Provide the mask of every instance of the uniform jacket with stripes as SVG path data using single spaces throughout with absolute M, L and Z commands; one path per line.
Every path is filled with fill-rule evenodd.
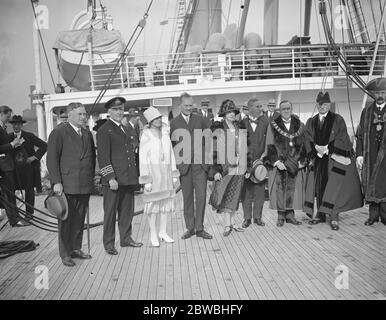
M 138 165 L 136 159 L 136 143 L 135 138 L 124 126 L 120 127 L 111 120 L 109 119 L 98 129 L 97 134 L 98 161 L 102 178 L 102 185 L 108 186 L 111 179 L 117 180 L 118 184 L 122 186 L 137 185 L 139 173 Z

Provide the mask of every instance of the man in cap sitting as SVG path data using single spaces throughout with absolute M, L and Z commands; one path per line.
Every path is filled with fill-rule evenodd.
M 292 102 L 285 100 L 280 103 L 280 116 L 273 120 L 270 125 L 267 133 L 264 163 L 271 169 L 269 173 L 270 208 L 278 211 L 277 227 L 282 227 L 284 222 L 299 225 L 302 223 L 295 219 L 295 209 L 302 209 L 302 203 L 299 203 L 299 199 L 303 199 L 301 195 L 303 190 L 302 185 L 297 183 L 297 178 L 300 167 L 304 165 L 306 159 L 306 155 L 304 147 L 304 126 L 298 118 L 292 114 Z
M 41 188 L 40 160 L 46 152 L 47 148 L 47 144 L 32 133 L 22 130 L 23 125 L 26 121 L 19 115 L 14 115 L 9 122 L 12 124 L 14 132 L 10 134 L 11 140 L 18 138 L 23 138 L 24 142 L 22 145 L 14 149 L 13 153 L 15 165 L 15 176 L 16 190 L 25 190 L 26 211 L 29 219 L 31 219 L 34 212 L 35 197 L 34 186 L 38 189 Z
M 306 126 L 306 148 L 310 162 L 310 166 L 307 175 L 306 190 L 304 206 L 304 210 L 309 216 L 313 218 L 309 223 L 316 224 L 320 222 L 326 222 L 326 215 L 329 214 L 331 227 L 335 231 L 339 229 L 338 220 L 338 213 L 351 210 L 362 207 L 363 204 L 359 179 L 355 164 L 352 160 L 353 155 L 352 144 L 348 135 L 346 125 L 342 116 L 331 111 L 331 100 L 328 92 L 324 93 L 320 92 L 317 97 L 316 102 L 317 102 L 318 114 L 308 120 Z M 314 200 L 316 196 L 317 212 L 314 216 Z
M 124 106 L 126 100 L 122 97 L 115 97 L 106 102 L 105 107 L 108 111 L 109 119 L 98 129 L 96 138 L 97 142 L 98 156 L 98 161 L 102 177 L 103 195 L 104 220 L 103 235 L 103 243 L 106 252 L 111 255 L 119 254 L 115 247 L 115 234 L 116 216 L 118 211 L 118 225 L 120 236 L 120 246 L 125 247 L 129 246 L 134 247 L 139 247 L 143 244 L 132 240 L 132 221 L 134 214 L 134 192 L 138 184 L 138 178 L 139 174 L 134 136 L 121 124 L 124 116 Z
M 268 120 L 264 115 L 262 111 L 262 106 L 258 99 L 252 98 L 247 102 L 249 116 L 246 116 L 243 120 L 244 125 L 247 129 L 248 145 L 248 168 L 251 169 L 254 162 L 260 158 L 264 152 L 265 148 L 267 128 L 269 124 Z M 244 217 L 243 228 L 247 227 L 251 224 L 252 214 L 253 211 L 253 222 L 260 226 L 264 226 L 265 225 L 262 219 L 262 211 L 265 199 L 265 179 L 259 182 L 248 179 L 244 182 L 243 203 L 243 207 Z
M 369 82 L 366 88 L 371 94 L 375 101 L 365 107 L 362 111 L 359 125 L 356 133 L 357 142 L 356 147 L 357 165 L 362 171 L 362 182 L 365 199 L 369 204 L 369 218 L 364 224 L 370 226 L 381 219 L 381 221 L 386 226 L 386 152 L 385 148 L 386 144 L 386 131 L 385 127 L 386 115 L 386 110 L 385 106 L 386 98 L 386 78 L 378 78 Z
M 92 193 L 95 168 L 95 149 L 92 134 L 84 128 L 87 118 L 87 114 L 85 108 L 81 103 L 76 102 L 69 104 L 67 108 L 68 122 L 62 124 L 56 127 L 50 134 L 48 139 L 47 158 L 47 167 L 54 192 L 60 195 L 64 192 L 68 205 L 68 217 L 64 220 L 58 219 L 59 251 L 62 262 L 65 266 L 74 266 L 75 262 L 71 258 L 87 259 L 91 259 L 91 255 L 85 253 L 81 250 L 85 217 L 88 210 L 90 194 Z

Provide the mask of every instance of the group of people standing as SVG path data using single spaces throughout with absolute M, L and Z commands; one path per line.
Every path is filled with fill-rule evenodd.
M 240 111 L 231 99 L 222 102 L 219 113 L 222 120 L 211 123 L 200 114 L 192 112 L 194 105 L 193 97 L 186 92 L 180 96 L 180 114 L 165 125 L 157 108 L 149 107 L 143 115 L 147 122 L 140 134 L 134 123 L 124 123 L 125 98 L 115 97 L 104 105 L 110 117 L 97 127 L 96 146 L 91 132 L 85 129 L 87 114 L 82 103 L 70 103 L 67 108 L 68 121 L 56 127 L 48 138 L 47 165 L 54 193 L 65 196 L 68 204 L 68 218 L 59 221 L 59 253 L 65 266 L 75 266 L 74 258 L 91 259 L 90 255 L 81 250 L 84 224 L 94 183 L 96 160 L 102 177 L 104 221 L 103 228 L 103 243 L 105 251 L 112 256 L 118 254 L 115 244 L 115 227 L 117 219 L 121 247 L 140 247 L 144 244 L 133 240 L 132 222 L 134 213 L 134 193 L 143 185 L 144 212 L 149 224 L 151 245 L 159 248 L 161 240 L 167 243 L 175 242 L 167 233 L 168 216 L 173 212 L 177 186 L 181 186 L 186 230 L 181 239 L 187 239 L 194 236 L 212 240 L 212 235 L 204 229 L 206 203 L 224 216 L 223 236 L 229 236 L 233 231 L 243 232 L 253 223 L 264 228 L 263 211 L 268 176 L 269 207 L 277 211 L 277 226 L 282 228 L 286 222 L 297 226 L 302 223 L 295 218 L 295 210 L 303 210 L 310 217 L 309 224 L 326 223 L 328 215 L 332 230 L 339 230 L 339 213 L 364 206 L 363 200 L 370 204 L 370 213 L 365 225 L 371 225 L 379 220 L 386 225 L 386 187 L 384 183 L 386 162 L 386 131 L 384 125 L 386 118 L 386 79 L 380 78 L 369 83 L 367 88 L 376 100 L 363 110 L 356 136 L 356 152 L 354 152 L 343 117 L 331 111 L 331 102 L 328 92 L 318 94 L 316 101 L 318 113 L 303 124 L 293 112 L 291 100 L 280 101 L 279 112 L 263 112 L 262 104 L 254 97 L 247 104 L 248 115 L 241 120 L 237 117 Z M 25 142 L 18 134 L 0 145 L 0 152 L 6 155 L 7 149 L 15 149 Z M 240 227 L 235 224 L 234 218 L 241 202 L 245 219 Z M 10 179 L 0 153 L 0 160 L 3 181 Z M 210 198 L 207 202 L 207 181 L 213 181 Z M 43 144 L 40 151 L 32 156 L 38 160 L 45 151 Z M 1 120 L 5 122 L 4 110 L 0 108 Z M 362 187 L 359 176 L 358 169 L 362 170 Z M 14 219 L 11 224 L 18 224 L 20 219 Z
M 35 189 L 41 193 L 42 188 L 40 172 L 40 160 L 46 152 L 47 144 L 32 133 L 22 129 L 23 125 L 26 121 L 19 115 L 12 115 L 12 109 L 4 105 L 0 107 L 0 204 L 1 210 L 4 210 L 12 227 L 22 227 L 30 225 L 28 222 L 33 218 L 35 199 Z M 24 217 L 20 216 L 17 209 L 15 191 L 18 190 L 25 190 L 25 195 L 24 200 L 26 204 Z M 13 132 L 9 133 L 6 128 L 7 122 L 12 125 Z

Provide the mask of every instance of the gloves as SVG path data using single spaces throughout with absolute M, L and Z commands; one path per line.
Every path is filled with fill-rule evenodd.
M 356 160 L 357 167 L 360 169 L 362 169 L 363 164 L 363 160 L 364 160 L 363 156 L 358 156 Z
M 152 183 L 146 183 L 144 187 L 144 190 L 147 192 L 151 192 L 152 190 Z

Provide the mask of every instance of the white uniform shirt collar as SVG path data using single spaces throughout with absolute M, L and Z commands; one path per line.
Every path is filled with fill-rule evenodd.
M 377 108 L 380 108 L 381 112 L 382 111 L 386 103 L 385 101 L 384 103 L 380 105 L 376 104 Z

